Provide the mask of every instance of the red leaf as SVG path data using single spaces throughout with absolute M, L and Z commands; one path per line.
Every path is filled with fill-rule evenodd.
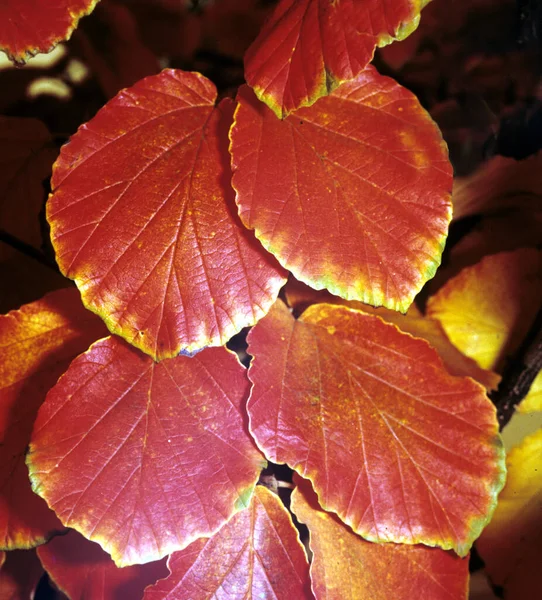
M 49 52 L 61 41 L 69 39 L 80 18 L 91 13 L 99 0 L 27 0 L 23 2 L 19 0 L 3 0 L 0 4 L 0 50 L 4 50 L 15 63 L 23 64 L 30 57 L 40 52 Z
M 119 566 L 156 560 L 191 543 L 195 538 L 212 535 L 238 510 L 247 506 L 260 470 L 266 464 L 243 425 L 243 408 L 248 389 L 246 373 L 234 354 L 224 348 L 208 349 L 193 358 L 179 357 L 158 363 L 116 338 L 107 338 L 96 343 L 83 355 L 77 358 L 49 394 L 37 417 L 27 459 L 34 491 L 46 499 L 64 524 L 77 530 L 89 539 L 99 543 Z
M 37 412 L 47 392 L 66 369 L 73 358 L 88 348 L 89 344 L 107 333 L 101 321 L 81 305 L 77 291 L 73 288 L 52 293 L 41 300 L 27 305 L 0 318 L 0 542 L 0 547 L 6 549 L 31 547 L 42 543 L 56 530 L 62 529 L 62 525 L 42 500 L 32 492 L 24 457 Z
M 281 118 L 300 107 L 311 105 L 319 98 L 328 94 L 342 83 L 357 76 L 373 58 L 375 47 L 387 45 L 396 39 L 403 39 L 418 27 L 421 7 L 428 2 L 420 0 L 339 0 L 332 2 L 328 0 L 282 0 L 245 56 L 245 75 L 247 83 L 253 88 L 257 96 L 264 102 Z
M 438 267 L 451 215 L 450 195 L 452 176 L 445 145 L 436 127 L 411 93 L 369 67 L 355 80 L 343 85 L 331 95 L 281 121 L 244 86 L 239 92 L 234 124 L 230 132 L 234 185 L 241 219 L 248 228 L 253 229 L 265 248 L 299 279 L 317 289 L 325 288 L 342 297 L 405 311 L 417 293 Z
M 343 600 L 347 598 L 359 600 L 378 600 L 424 598 L 435 600 L 453 600 L 466 599 L 468 595 L 469 572 L 467 559 L 460 559 L 451 553 L 432 548 L 391 544 L 379 544 L 367 542 L 356 535 L 335 516 L 322 510 L 316 496 L 309 483 L 296 476 L 297 486 L 292 495 L 292 509 L 300 521 L 307 525 L 311 534 L 310 545 L 313 555 L 311 566 L 312 589 L 319 600 Z
M 167 563 L 172 575 L 146 590 L 144 600 L 206 600 L 210 598 L 290 598 L 297 600 L 311 598 L 307 558 L 289 514 L 277 496 L 262 486 L 258 486 L 249 507 L 238 514 L 209 540 L 198 540 L 182 551 L 173 554 Z
M 48 219 L 51 224 L 53 243 L 62 272 L 76 281 L 86 307 L 103 317 L 110 330 L 157 359 L 195 352 L 204 347 L 222 345 L 243 327 L 254 324 L 269 309 L 284 282 L 283 271 L 238 221 L 230 183 L 229 156 L 225 147 L 232 107 L 229 101 L 214 109 L 216 91 L 212 83 L 199 74 L 167 70 L 120 93 L 73 136 L 56 163 L 52 182 L 54 193 L 48 204 Z
M 43 569 L 38 559 L 34 550 L 14 550 L 5 553 L 5 562 L 0 561 L 0 598 L 3 600 L 28 600 L 34 598 L 37 585 L 43 573 Z
M 248 374 L 254 384 L 248 406 L 251 433 L 270 461 L 287 464 L 312 481 L 323 508 L 336 512 L 353 530 L 369 540 L 438 546 L 466 555 L 495 509 L 497 495 L 504 483 L 504 452 L 493 407 L 481 386 L 470 379 L 449 376 L 435 351 L 424 341 L 412 337 L 374 316 L 342 307 L 323 304 L 312 306 L 296 321 L 280 301 L 249 334 L 249 352 L 254 358 Z
M 283 289 L 284 296 L 289 306 L 293 308 L 295 314 L 299 314 L 310 305 L 319 303 L 336 304 L 342 305 L 380 317 L 386 322 L 394 324 L 403 332 L 418 338 L 425 339 L 437 352 L 442 360 L 445 367 L 451 375 L 471 377 L 483 385 L 489 391 L 496 389 L 502 377 L 493 372 L 479 368 L 476 362 L 463 354 L 450 342 L 441 325 L 438 321 L 423 316 L 413 303 L 405 315 L 382 307 L 375 308 L 357 301 L 347 301 L 324 290 L 316 291 L 290 276 L 288 283 Z
M 82 600 L 87 599 L 108 600 L 137 599 L 142 597 L 145 587 L 154 583 L 159 579 L 167 576 L 169 572 L 164 560 L 143 565 L 135 565 L 121 569 L 115 566 L 109 555 L 102 550 L 99 545 L 89 541 L 75 531 L 70 531 L 67 535 L 57 536 L 48 543 L 37 550 L 39 560 L 58 588 L 72 600 Z

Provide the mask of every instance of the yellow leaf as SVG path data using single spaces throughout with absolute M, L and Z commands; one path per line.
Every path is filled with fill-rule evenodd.
M 477 542 L 477 547 L 486 565 L 486 569 L 494 584 L 504 587 L 506 600 L 522 600 L 538 597 L 542 584 L 542 572 L 540 568 L 542 561 L 542 428 L 528 438 L 510 452 L 507 460 L 508 480 L 499 498 L 498 506 L 492 520 Z
M 505 357 L 515 351 L 526 335 L 542 300 L 542 253 L 536 249 L 523 248 L 518 250 L 487 256 L 475 265 L 465 268 L 428 300 L 427 315 L 440 321 L 451 342 L 465 354 L 475 360 L 483 369 L 502 369 Z

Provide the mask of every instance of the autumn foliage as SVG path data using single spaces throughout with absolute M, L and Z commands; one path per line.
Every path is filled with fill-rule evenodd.
M 498 219 L 539 220 L 539 207 L 515 200 L 516 162 L 498 156 L 467 177 L 456 177 L 441 130 L 415 93 L 388 75 L 394 71 L 408 85 L 408 65 L 441 21 L 443 0 L 366 0 L 184 3 L 167 0 L 7 1 L 0 6 L 0 48 L 17 65 L 65 40 L 72 66 L 63 76 L 76 90 L 76 66 L 89 76 L 102 103 L 65 118 L 67 133 L 52 132 L 39 120 L 9 113 L 0 118 L 0 265 L 2 280 L 0 328 L 0 598 L 30 598 L 44 572 L 60 597 L 145 600 L 229 598 L 326 599 L 462 599 L 469 594 L 469 556 L 475 542 L 496 591 L 512 599 L 526 598 L 541 582 L 535 566 L 540 559 L 540 430 L 506 456 L 499 429 L 513 411 L 541 411 L 542 383 L 528 361 L 536 314 L 542 302 L 542 262 L 539 229 L 500 244 Z M 519 356 L 531 393 L 513 402 L 496 399 L 512 380 L 507 368 Z M 542 188 L 532 165 L 520 182 L 536 196 Z M 453 212 L 460 241 L 444 252 Z M 63 122 L 60 110 L 45 109 L 46 121 Z M 507 181 L 492 189 L 491 180 L 508 169 Z M 490 230 L 469 229 L 473 214 Z M 32 63 L 14 72 L 26 77 Z M 527 159 L 540 170 L 539 155 Z M 45 205 L 42 180 L 50 186 Z

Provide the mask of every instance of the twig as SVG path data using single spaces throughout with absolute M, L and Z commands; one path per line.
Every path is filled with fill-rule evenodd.
M 504 371 L 501 383 L 496 391 L 489 396 L 497 408 L 497 416 L 501 430 L 509 422 L 515 411 L 516 407 L 528 393 L 532 384 L 542 367 L 542 306 L 538 312 L 529 332 L 517 352 Z
M 14 236 L 2 229 L 0 229 L 0 242 L 4 243 L 28 257 L 53 270 L 57 273 L 60 272 L 55 262 L 51 260 L 44 254 L 31 245 Z

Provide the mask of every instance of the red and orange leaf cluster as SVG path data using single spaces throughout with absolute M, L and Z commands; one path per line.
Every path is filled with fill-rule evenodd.
M 440 131 L 413 94 L 369 65 L 376 48 L 408 36 L 417 26 L 425 0 L 281 0 L 245 56 L 246 85 L 217 104 L 217 87 L 200 73 L 166 69 L 122 90 L 68 140 L 54 166 L 46 212 L 58 265 L 79 289 L 62 290 L 0 318 L 0 594 L 31 595 L 44 568 L 60 592 L 71 598 L 170 600 L 263 597 L 329 600 L 427 597 L 436 600 L 466 598 L 469 550 L 494 513 L 505 478 L 504 454 L 494 408 L 484 390 L 496 387 L 504 344 L 492 346 L 492 360 L 483 362 L 471 348 L 472 332 L 455 332 L 449 313 L 469 299 L 475 304 L 473 330 L 480 312 L 534 313 L 540 290 L 540 253 L 530 249 L 488 259 L 447 282 L 429 301 L 425 317 L 411 302 L 439 266 L 451 218 L 452 169 Z M 51 135 L 37 122 L 1 119 L 0 224 L 35 249 L 42 243 L 37 217 L 42 209 L 41 181 L 52 162 Z M 0 46 L 17 62 L 64 39 L 97 2 L 86 0 L 31 1 L 18 10 L 12 0 L 0 6 Z M 133 50 L 145 59 L 116 75 L 83 32 L 79 45 L 106 96 L 159 67 L 158 53 L 138 33 L 147 0 L 134 7 L 105 2 L 100 22 L 126 36 L 126 46 L 113 62 L 124 65 Z M 290 487 L 264 472 L 268 460 L 295 469 L 291 510 L 309 529 L 310 549 L 304 547 L 283 499 L 257 482 Z M 538 476 L 523 478 L 516 457 L 531 459 L 540 446 L 538 437 L 509 461 L 528 494 L 529 516 L 538 503 Z M 218 30 L 231 11 L 224 2 L 195 27 L 188 46 Z M 493 306 L 500 287 L 494 279 L 511 265 L 522 267 L 506 282 L 511 296 L 520 285 L 528 301 Z M 246 326 L 250 367 L 225 345 Z M 509 510 L 516 522 L 513 534 L 528 537 L 514 497 Z M 236 57 L 249 42 L 229 45 L 218 40 L 215 47 Z M 158 3 L 173 15 L 183 11 L 173 0 Z M 486 539 L 499 539 L 505 529 L 498 520 Z M 293 276 L 283 294 L 291 309 L 277 297 L 289 274 Z M 487 550 L 491 571 L 503 557 Z M 523 337 L 526 331 L 507 323 L 506 331 Z M 41 25 L 28 32 L 19 19 Z M 21 209 L 32 218 L 19 222 Z M 532 287 L 521 285 L 534 273 Z

